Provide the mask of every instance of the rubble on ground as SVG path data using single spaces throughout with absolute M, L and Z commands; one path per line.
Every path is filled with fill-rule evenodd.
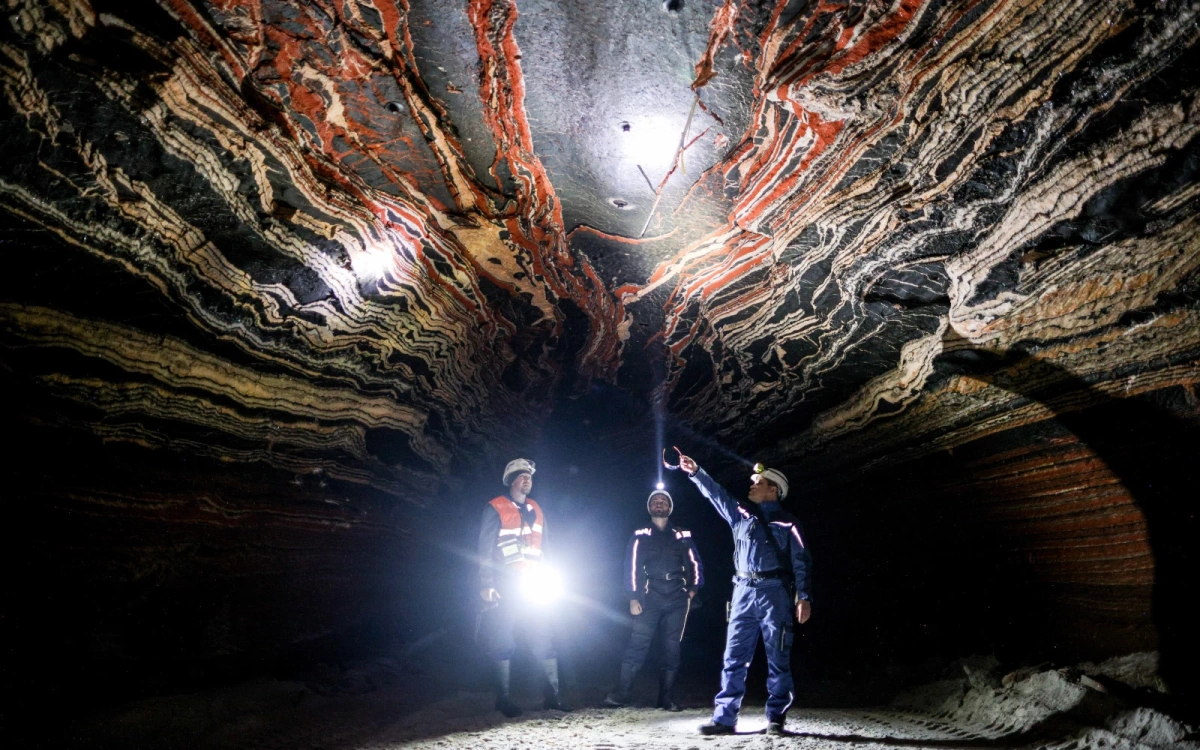
M 1017 738 L 1042 741 L 1050 738 L 1047 747 L 1100 748 L 1200 748 L 1200 739 L 1196 729 L 1150 705 L 1141 705 L 1131 700 L 1139 689 L 1165 693 L 1165 687 L 1157 672 L 1157 654 L 1137 653 L 1105 661 L 1060 668 L 1045 665 L 1004 672 L 993 657 L 973 657 L 957 662 L 961 674 L 913 689 L 895 699 L 893 707 L 955 725 L 978 737 L 993 740 Z M 1113 681 L 1127 688 L 1119 698 L 1104 686 L 1105 681 Z

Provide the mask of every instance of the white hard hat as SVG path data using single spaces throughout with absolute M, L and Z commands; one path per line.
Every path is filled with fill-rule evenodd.
M 510 485 L 514 475 L 524 472 L 533 475 L 536 470 L 534 462 L 521 458 L 511 460 L 505 467 L 502 477 L 502 482 L 506 487 Z
M 760 478 L 767 480 L 774 484 L 779 490 L 781 500 L 787 497 L 788 491 L 788 481 L 785 475 L 778 470 L 763 467 L 762 464 L 756 464 L 755 469 L 757 472 L 751 475 L 752 481 L 756 481 Z
M 647 510 L 649 511 L 650 502 L 655 496 L 660 495 L 664 496 L 667 500 L 669 505 L 668 515 L 673 512 L 673 500 L 669 492 L 662 490 L 655 490 L 647 497 Z

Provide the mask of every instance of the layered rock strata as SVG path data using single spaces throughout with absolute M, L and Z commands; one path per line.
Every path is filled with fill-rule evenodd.
M 948 499 L 984 489 L 1012 547 L 1036 555 L 1045 528 L 1065 536 L 1051 578 L 1127 588 L 1103 605 L 1064 593 L 1071 616 L 1093 622 L 1151 599 L 1148 560 L 1189 571 L 1167 495 L 1139 485 L 1147 474 L 1095 429 L 1096 408 L 1136 420 L 1141 435 L 1191 438 L 1200 347 L 1197 294 L 1198 3 L 1094 1 L 686 3 L 672 11 L 632 2 L 160 0 L 131 3 L 13 0 L 0 35 L 0 205 L 9 282 L 0 301 L 0 340 L 12 431 L 64 436 L 128 469 L 100 481 L 45 469 L 35 494 L 53 507 L 83 497 L 121 523 L 127 508 L 102 502 L 142 467 L 194 457 L 180 472 L 202 485 L 228 467 L 250 487 L 276 487 L 282 513 L 291 508 L 288 478 L 327 483 L 328 495 L 371 505 L 363 522 L 392 540 L 397 505 L 424 506 L 514 446 L 526 446 L 555 399 L 595 382 L 613 382 L 654 403 L 678 426 L 832 487 L 866 466 L 882 470 L 1057 421 L 1081 441 L 1078 449 L 1038 442 L 965 466 L 936 490 Z M 1075 471 L 1080 515 L 1034 503 L 1043 472 Z M 1104 538 L 1103 564 L 1081 551 L 1093 532 Z M 1172 401 L 1164 419 L 1132 399 Z

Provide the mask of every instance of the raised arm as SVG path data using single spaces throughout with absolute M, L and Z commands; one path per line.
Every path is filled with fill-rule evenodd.
M 681 467 L 686 468 L 688 464 L 695 468 L 689 471 L 689 477 L 699 490 L 710 502 L 717 511 L 732 527 L 739 516 L 737 502 L 730 496 L 728 492 L 709 476 L 706 472 L 687 457 L 681 457 Z

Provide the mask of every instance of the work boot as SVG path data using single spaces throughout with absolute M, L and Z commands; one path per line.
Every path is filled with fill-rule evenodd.
M 783 721 L 779 720 L 769 722 L 765 731 L 766 735 L 777 736 L 786 736 L 786 734 Z
M 547 683 L 545 694 L 544 709 L 549 710 L 554 710 L 566 712 L 572 710 L 561 702 L 557 659 L 544 659 L 542 664 Z
M 657 705 L 658 707 L 671 712 L 679 712 L 683 710 L 673 699 L 673 689 L 677 673 L 676 670 L 665 670 L 661 673 L 659 694 Z
M 713 721 L 700 726 L 698 731 L 703 735 L 714 735 L 735 734 L 735 727 L 731 725 L 723 724 Z
M 511 661 L 506 660 L 495 661 L 496 689 L 497 693 L 495 708 L 509 718 L 516 718 L 522 714 L 522 710 L 512 702 L 509 695 L 510 691 Z
M 632 684 L 638 668 L 630 664 L 622 663 L 619 679 L 618 686 L 605 697 L 603 704 L 609 707 L 622 707 L 630 703 L 631 699 Z

